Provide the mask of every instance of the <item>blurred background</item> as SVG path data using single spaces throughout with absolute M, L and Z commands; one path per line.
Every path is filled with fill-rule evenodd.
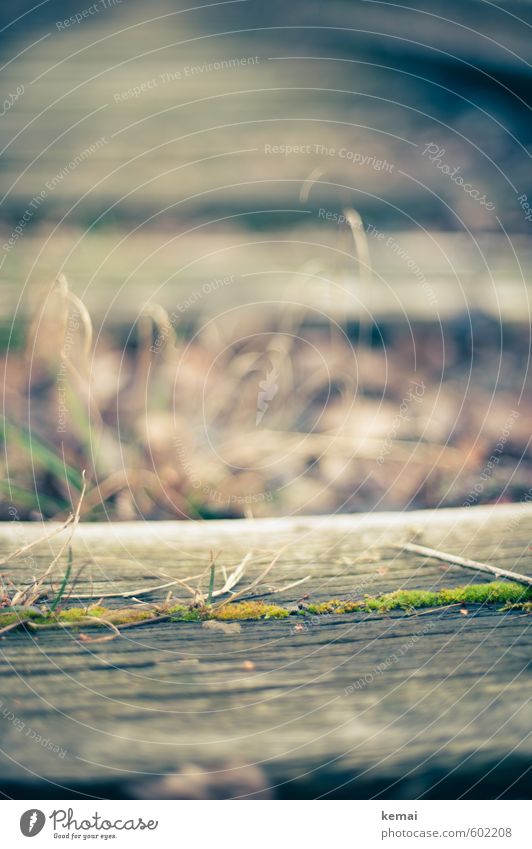
M 281 3 L 238 0 L 199 5 L 129 0 L 13 2 L 0 11 L 0 60 L 2 66 L 0 248 L 0 348 L 3 365 L 2 519 L 63 518 L 80 496 L 82 469 L 89 480 L 83 519 L 199 519 L 460 506 L 531 499 L 529 358 L 532 201 L 531 168 L 531 2 L 422 2 L 405 6 L 374 0 Z

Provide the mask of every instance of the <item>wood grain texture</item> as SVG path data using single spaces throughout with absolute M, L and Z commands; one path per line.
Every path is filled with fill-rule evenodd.
M 457 608 L 415 614 L 329 616 L 309 619 L 301 632 L 293 627 L 300 621 L 243 622 L 239 633 L 226 636 L 195 623 L 159 623 L 128 631 L 112 643 L 82 644 L 74 633 L 7 634 L 0 642 L 2 682 L 0 714 L 2 792 L 27 798 L 84 794 L 109 797 L 303 797 L 325 795 L 350 798 L 380 795 L 391 798 L 524 796 L 531 751 L 529 698 L 530 616 L 488 608 L 463 613 Z M 251 548 L 255 553 L 248 577 L 253 578 L 279 548 L 286 545 L 273 580 L 281 584 L 311 574 L 308 583 L 276 598 L 289 603 L 307 592 L 315 599 L 376 594 L 400 587 L 441 587 L 488 580 L 486 576 L 392 549 L 389 544 L 415 536 L 419 543 L 531 574 L 532 509 L 524 505 L 431 512 L 228 522 L 80 525 L 74 541 L 75 564 L 84 565 L 77 592 L 116 593 L 160 584 L 162 573 L 182 578 L 204 570 L 212 548 L 221 552 L 219 560 L 229 569 Z M 59 535 L 3 569 L 19 581 L 35 574 L 62 542 Z M 0 556 L 42 533 L 42 527 L 13 523 L 0 526 Z

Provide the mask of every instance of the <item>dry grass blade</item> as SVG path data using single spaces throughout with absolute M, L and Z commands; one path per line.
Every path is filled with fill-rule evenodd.
M 67 528 L 74 520 L 74 515 L 72 512 L 69 516 L 59 527 L 27 544 L 13 552 L 1 561 L 0 562 L 0 567 L 12 560 L 24 554 L 36 546 L 55 536 Z
M 73 304 L 77 311 L 84 329 L 84 335 L 83 354 L 85 365 L 88 372 L 90 369 L 90 355 L 92 347 L 93 333 L 92 323 L 90 315 L 85 305 L 76 295 L 69 291 L 67 294 L 67 299 Z
M 263 572 L 249 585 L 238 592 L 231 594 L 230 598 L 224 600 L 212 606 L 214 611 L 237 599 L 249 594 L 251 590 L 255 589 L 258 586 L 263 583 L 264 579 L 270 572 L 279 559 L 284 550 L 288 547 L 288 544 L 283 546 Z
M 351 231 L 355 245 L 358 262 L 360 278 L 368 283 L 372 283 L 372 270 L 368 242 L 362 219 L 359 213 L 354 208 L 348 208 L 343 211 Z
M 143 626 L 170 620 L 172 615 L 168 614 L 162 614 L 159 616 L 153 617 L 135 622 L 127 623 L 120 626 L 120 630 L 135 628 Z
M 134 597 L 147 594 L 173 586 L 174 586 L 180 582 L 176 579 L 164 584 L 129 591 L 109 593 L 97 596 L 101 599 L 114 598 L 134 598 Z M 95 596 L 94 592 L 89 594 L 75 594 L 76 600 L 92 600 Z
M 121 636 L 120 631 L 113 623 L 106 619 L 94 616 L 90 617 L 94 622 L 99 622 L 109 627 L 113 632 L 112 634 L 105 636 L 95 638 L 80 634 L 80 640 L 83 636 L 82 642 L 98 643 L 111 641 Z
M 173 578 L 173 582 L 185 588 L 192 596 L 195 599 L 202 595 L 198 589 L 193 587 L 186 582 L 192 578 L 184 579 Z M 165 577 L 173 577 L 164 573 L 160 573 Z
M 86 369 L 89 371 L 90 367 L 89 359 L 92 347 L 93 333 L 92 321 L 89 313 L 85 305 L 77 295 L 70 291 L 66 276 L 61 272 L 56 279 L 54 288 L 58 293 L 66 304 L 72 304 L 77 312 L 84 330 L 83 356 Z M 69 359 L 64 355 L 64 350 L 62 354 L 62 359 Z M 68 305 L 65 309 L 68 310 Z
M 309 580 L 311 576 L 310 575 L 289 584 L 279 587 L 272 586 L 264 588 L 261 587 L 260 590 L 245 597 L 250 598 L 260 598 L 271 595 L 285 592 Z M 228 601 L 231 601 L 236 597 L 234 596 Z
M 246 555 L 241 562 L 235 569 L 226 579 L 224 586 L 221 589 L 213 591 L 212 597 L 218 597 L 227 593 L 231 592 L 234 587 L 239 583 L 245 573 L 246 567 L 254 552 L 250 551 Z
M 311 576 L 308 575 L 287 585 L 273 589 L 267 592 L 262 594 L 274 594 L 284 592 L 289 590 L 304 583 L 309 580 Z
M 304 181 L 301 188 L 299 197 L 300 203 L 307 203 L 312 187 L 320 178 L 326 172 L 320 167 L 315 167 Z
M 32 582 L 29 586 L 15 594 L 11 602 L 11 606 L 19 604 L 26 606 L 30 606 L 36 602 L 42 593 L 42 587 L 45 580 L 53 571 L 57 563 L 71 543 L 74 532 L 80 519 L 81 508 L 86 489 L 86 477 L 84 469 L 82 475 L 83 484 L 78 503 L 71 521 L 66 523 L 70 530 L 70 532 L 65 542 L 61 546 L 57 554 L 53 559 L 43 574 Z

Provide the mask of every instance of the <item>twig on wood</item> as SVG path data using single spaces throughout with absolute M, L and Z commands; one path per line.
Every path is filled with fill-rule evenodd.
M 522 583 L 528 586 L 532 586 L 532 578 L 518 573 L 467 558 L 462 557 L 446 553 L 433 548 L 423 546 L 413 543 L 396 543 L 391 546 L 398 549 L 409 551 L 416 554 L 433 558 L 469 569 L 486 572 L 493 575 Z

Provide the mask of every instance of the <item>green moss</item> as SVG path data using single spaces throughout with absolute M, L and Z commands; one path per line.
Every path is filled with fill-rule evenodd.
M 364 601 L 364 609 L 368 611 L 386 612 L 395 609 L 415 609 L 427 607 L 438 607 L 456 604 L 514 603 L 532 597 L 532 590 L 526 588 L 519 584 L 511 582 L 498 581 L 484 584 L 475 584 L 443 589 L 437 591 L 417 590 L 399 590 L 374 598 L 366 597 Z
M 200 621 L 205 618 L 205 614 L 203 610 L 196 608 L 187 607 L 186 605 L 178 604 L 168 610 L 173 621 Z
M 138 622 L 149 620 L 156 615 L 152 610 L 139 610 L 131 607 L 130 609 L 116 610 L 107 611 L 107 613 L 101 617 L 118 626 Z
M 30 620 L 37 625 L 53 628 L 59 626 L 69 627 L 96 626 L 103 624 L 98 620 L 106 620 L 117 626 L 133 624 L 152 619 L 163 613 L 167 613 L 173 621 L 197 622 L 207 620 L 232 621 L 254 621 L 274 619 L 284 619 L 292 615 L 306 616 L 311 615 L 317 616 L 358 612 L 370 612 L 385 613 L 392 610 L 413 610 L 421 608 L 442 607 L 455 604 L 503 604 L 502 610 L 519 610 L 532 613 L 532 589 L 513 582 L 496 581 L 491 583 L 466 585 L 438 590 L 399 590 L 376 597 L 367 596 L 361 600 L 348 600 L 334 599 L 309 604 L 303 609 L 291 609 L 259 600 L 231 602 L 217 608 L 208 606 L 198 607 L 177 604 L 168 609 L 138 607 L 111 609 L 99 606 L 89 609 L 75 607 L 56 613 L 40 614 L 34 610 L 12 610 L 0 611 L 0 628 Z
M 48 618 L 55 618 L 59 621 L 74 624 L 86 619 L 88 615 L 86 608 L 77 608 L 76 607 L 68 609 L 62 611 L 55 616 L 51 616 Z
M 109 612 L 106 608 L 100 606 L 96 606 L 91 608 L 87 611 L 87 615 L 99 617 L 104 616 Z
M 38 618 L 38 614 L 31 611 L 19 611 L 15 612 L 0 612 L 0 629 L 8 626 L 16 622 L 22 622 L 26 620 Z
M 220 608 L 209 613 L 208 618 L 210 618 L 222 621 L 229 620 L 253 620 L 276 619 L 284 619 L 290 615 L 290 611 L 278 605 L 266 603 L 262 601 L 241 601 L 243 602 L 229 603 Z
M 316 615 L 343 614 L 353 612 L 364 608 L 364 601 L 344 601 L 336 599 L 331 600 L 319 603 L 310 603 L 305 609 L 309 614 Z
M 367 612 L 385 612 L 397 609 L 405 610 L 445 606 L 458 603 L 465 604 L 477 604 L 494 603 L 513 604 L 532 599 L 532 590 L 516 583 L 500 581 L 483 584 L 475 584 L 443 589 L 435 591 L 427 590 L 399 590 L 376 597 L 366 596 L 362 601 L 345 601 L 334 599 L 323 602 L 310 604 L 302 611 L 314 615 L 342 614 L 361 610 Z
M 153 611 L 149 609 L 125 608 L 115 610 L 98 606 L 88 610 L 84 608 L 72 608 L 63 611 L 57 616 L 57 620 L 62 623 L 67 623 L 73 625 L 96 625 L 101 624 L 97 621 L 93 622 L 89 620 L 94 619 L 98 620 L 103 619 L 116 625 L 123 625 L 146 620 L 151 618 L 155 615 Z
M 220 621 L 233 620 L 247 620 L 280 619 L 290 616 L 290 611 L 278 605 L 270 604 L 260 601 L 241 601 L 243 602 L 228 603 L 219 608 L 212 608 L 208 606 L 200 608 L 193 608 L 180 604 L 170 608 L 169 612 L 176 621 L 193 621 L 216 620 Z

